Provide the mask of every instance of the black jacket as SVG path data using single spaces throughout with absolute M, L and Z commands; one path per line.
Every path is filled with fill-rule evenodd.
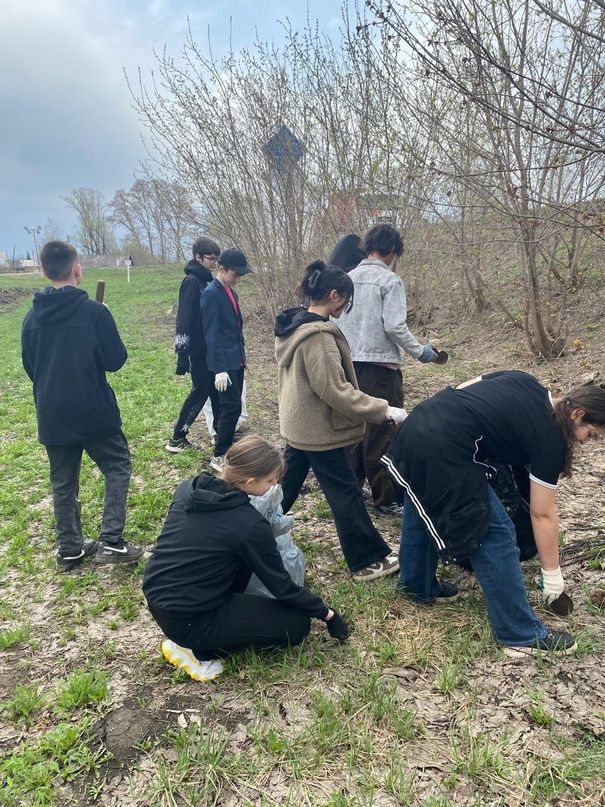
M 192 258 L 184 268 L 185 276 L 180 286 L 178 307 L 175 330 L 175 351 L 179 353 L 187 353 L 194 356 L 205 356 L 206 348 L 201 311 L 201 297 L 207 286 L 213 279 L 211 272 Z
M 39 441 L 44 444 L 53 445 L 84 443 L 120 431 L 121 419 L 115 396 L 106 379 L 105 372 L 120 370 L 127 358 L 127 352 L 121 340 L 114 320 L 107 307 L 90 299 L 85 291 L 71 286 L 60 289 L 47 288 L 44 292 L 35 292 L 32 307 L 25 317 L 22 330 L 22 362 L 28 375 L 33 382 L 33 394 L 37 412 Z
M 319 597 L 296 585 L 284 568 L 270 525 L 250 503 L 247 495 L 212 475 L 204 474 L 182 483 L 177 487 L 162 530 L 144 573 L 143 590 L 150 607 L 177 616 L 189 616 L 213 610 L 221 606 L 232 592 L 244 592 L 253 571 L 276 599 L 298 611 L 313 617 L 324 618 L 328 609 Z
M 207 349 L 207 366 L 212 372 L 217 373 L 232 370 L 237 370 L 246 365 L 245 346 L 243 332 L 243 319 L 237 294 L 234 289 L 231 289 L 237 305 L 237 314 L 226 290 L 216 278 L 206 289 L 201 300 L 203 323 Z

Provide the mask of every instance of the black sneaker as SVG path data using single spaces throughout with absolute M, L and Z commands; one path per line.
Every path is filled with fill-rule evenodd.
M 200 450 L 200 446 L 188 440 L 187 437 L 177 439 L 171 438 L 168 442 L 165 447 L 168 452 L 175 453 L 179 453 L 185 449 Z
M 544 637 L 538 640 L 533 644 L 529 646 L 504 646 L 503 650 L 506 655 L 512 658 L 522 658 L 528 656 L 545 656 L 551 654 L 568 655 L 574 652 L 577 647 L 577 643 L 574 637 L 566 632 L 554 631 L 549 629 Z
M 375 508 L 380 514 L 385 515 L 392 515 L 398 517 L 403 517 L 404 508 L 403 504 L 399 504 L 395 502 L 389 505 L 381 505 Z
M 444 581 L 439 581 L 440 588 L 440 592 L 437 596 L 434 601 L 435 604 L 445 604 L 453 602 L 459 598 L 459 589 L 455 584 Z
M 60 571 L 65 572 L 70 571 L 82 563 L 84 559 L 96 553 L 99 547 L 99 542 L 92 540 L 83 542 L 81 549 L 79 553 L 71 556 L 63 556 L 57 553 L 56 558 L 58 567 Z
M 140 547 L 136 547 L 126 542 L 123 542 L 117 545 L 111 545 L 103 543 L 100 544 L 95 556 L 95 564 L 104 565 L 126 563 L 131 563 L 137 561 L 142 555 L 144 550 Z
M 418 605 L 432 607 L 438 605 L 442 605 L 454 602 L 459 598 L 459 589 L 455 584 L 444 581 L 439 581 L 440 588 L 440 592 L 434 599 L 427 601 L 421 601 L 403 587 L 397 586 L 396 591 L 405 595 Z

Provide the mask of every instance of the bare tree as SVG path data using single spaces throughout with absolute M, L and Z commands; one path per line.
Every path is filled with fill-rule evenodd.
M 431 168 L 449 180 L 470 190 L 483 204 L 509 224 L 509 241 L 516 243 L 524 296 L 523 327 L 531 352 L 548 358 L 564 351 L 567 334 L 566 320 L 568 293 L 582 282 L 581 258 L 588 234 L 603 225 L 598 201 L 604 185 L 602 135 L 605 118 L 603 70 L 604 43 L 593 37 L 588 48 L 586 38 L 573 27 L 559 24 L 555 16 L 541 14 L 532 0 L 471 0 L 442 2 L 437 6 L 421 0 L 410 5 L 413 21 L 400 4 L 370 1 L 376 23 L 400 44 L 414 70 L 415 103 L 406 105 L 411 114 L 428 120 L 440 132 Z M 605 21 L 596 17 L 591 3 L 578 3 L 579 29 L 595 24 L 593 30 L 602 32 Z M 466 107 L 476 124 L 472 138 L 460 128 L 455 108 Z M 442 100 L 437 109 L 426 106 L 422 88 L 439 88 Z M 395 98 L 402 102 L 411 100 L 397 76 L 388 77 Z
M 86 255 L 105 255 L 113 242 L 113 238 L 104 200 L 100 192 L 94 189 L 81 187 L 73 190 L 69 196 L 62 198 L 77 215 L 78 229 L 78 245 Z

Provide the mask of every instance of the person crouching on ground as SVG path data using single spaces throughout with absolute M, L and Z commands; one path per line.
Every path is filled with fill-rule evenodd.
M 405 410 L 391 407 L 386 400 L 369 396 L 359 390 L 346 338 L 329 317 L 337 319 L 353 303 L 353 281 L 343 270 L 318 261 L 307 266 L 298 290 L 310 306 L 287 309 L 278 315 L 275 326 L 275 345 L 278 368 L 280 431 L 287 443 L 285 453 L 286 469 L 282 484 L 284 494 L 283 509 L 286 514 L 297 498 L 310 468 L 312 468 L 333 514 L 343 554 L 354 579 L 362 582 L 397 572 L 399 564 L 368 515 L 357 480 L 348 458 L 348 449 L 363 437 L 366 422 L 378 423 L 387 420 L 402 422 L 406 415 Z
M 270 648 L 298 645 L 309 633 L 312 617 L 324 621 L 333 638 L 345 641 L 349 632 L 345 620 L 325 604 L 320 597 L 295 584 L 285 569 L 270 525 L 249 501 L 249 496 L 261 496 L 280 480 L 284 464 L 282 453 L 258 436 L 250 435 L 239 441 L 228 451 L 219 477 L 204 473 L 178 485 L 160 535 L 144 574 L 143 589 L 151 614 L 167 637 L 162 644 L 162 652 L 167 661 L 199 681 L 211 680 L 223 671 L 221 658 L 247 647 Z M 276 599 L 244 593 L 253 571 Z
M 530 482 L 530 511 L 533 530 L 542 569 L 542 598 L 548 606 L 565 592 L 559 561 L 559 525 L 555 497 L 559 477 L 570 475 L 575 445 L 603 433 L 605 426 L 605 388 L 592 384 L 580 386 L 564 396 L 554 397 L 531 375 L 516 370 L 485 374 L 455 390 L 448 387 L 415 407 L 400 429 L 382 460 L 396 482 L 406 490 L 400 551 L 400 588 L 415 601 L 428 604 L 452 599 L 458 593 L 454 585 L 438 581 L 436 574 L 438 557 L 446 562 L 468 559 L 482 588 L 493 634 L 507 656 L 518 657 L 556 652 L 567 655 L 577 647 L 572 635 L 547 628 L 530 607 L 520 564 L 514 525 L 488 480 L 495 473 L 492 463 L 528 466 Z

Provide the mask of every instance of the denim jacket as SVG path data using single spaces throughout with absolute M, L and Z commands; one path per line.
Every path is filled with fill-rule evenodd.
M 379 260 L 365 259 L 349 274 L 354 284 L 354 305 L 350 312 L 342 314 L 337 323 L 349 343 L 353 361 L 386 364 L 402 364 L 405 351 L 416 359 L 421 355 L 423 348 L 408 328 L 406 322 L 407 310 L 404 284 L 400 277 Z

